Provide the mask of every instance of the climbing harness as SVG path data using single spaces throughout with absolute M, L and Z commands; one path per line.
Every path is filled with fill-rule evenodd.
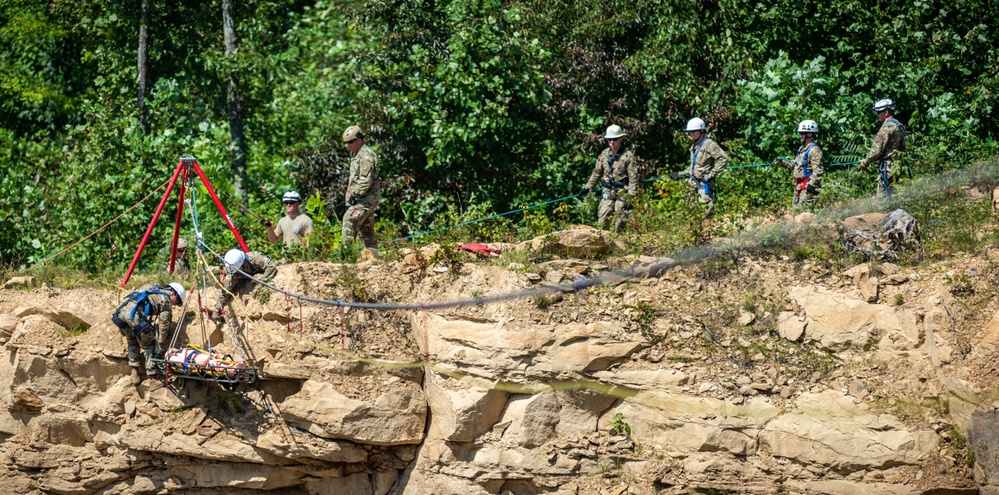
M 112 315 L 112 321 L 122 332 L 127 338 L 128 336 L 125 332 L 130 332 L 132 337 L 137 337 L 154 327 L 150 319 L 151 302 L 148 296 L 152 294 L 161 295 L 170 298 L 170 294 L 162 290 L 159 286 L 155 286 L 150 289 L 142 291 L 136 291 L 129 294 Z M 135 304 L 129 315 L 129 319 L 134 321 L 138 312 L 139 318 L 136 325 L 132 327 L 125 321 L 118 317 L 118 313 L 129 304 Z
M 801 165 L 804 175 L 804 177 L 800 179 L 796 179 L 796 187 L 795 192 L 796 196 L 800 196 L 801 192 L 805 191 L 813 171 L 808 168 L 808 158 L 811 150 L 818 145 L 813 142 L 806 147 L 802 158 Z M 799 152 L 801 152 L 801 148 L 799 148 Z

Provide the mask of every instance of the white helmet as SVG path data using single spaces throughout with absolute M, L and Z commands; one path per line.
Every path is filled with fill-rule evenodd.
M 623 137 L 627 135 L 620 126 L 616 125 L 612 125 L 607 127 L 604 139 L 615 139 Z
M 706 126 L 704 120 L 696 117 L 691 119 L 687 122 L 685 132 L 691 132 L 699 130 L 703 131 L 706 130 Z
M 283 194 L 282 201 L 284 203 L 290 203 L 301 202 L 302 199 L 299 193 L 295 191 L 289 191 Z
M 888 98 L 884 98 L 877 101 L 872 107 L 874 111 L 879 112 L 884 111 L 882 110 L 888 109 L 895 110 L 895 103 L 892 99 Z
M 236 273 L 237 269 L 241 268 L 245 258 L 245 253 L 238 249 L 231 249 L 224 255 L 224 262 L 226 271 L 230 274 Z
M 819 128 L 816 122 L 812 120 L 802 120 L 798 125 L 797 133 L 819 133 Z
M 170 287 L 180 300 L 181 304 L 184 304 L 186 299 L 186 293 L 185 289 L 181 283 L 177 282 L 173 282 L 167 285 L 169 289 Z

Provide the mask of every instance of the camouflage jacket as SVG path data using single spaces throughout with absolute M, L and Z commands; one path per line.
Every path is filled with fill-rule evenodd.
M 700 180 L 705 174 L 710 173 L 712 177 L 716 177 L 720 172 L 724 170 L 729 159 L 727 155 L 717 143 L 711 139 L 706 137 L 697 143 L 694 143 L 690 148 L 691 162 L 690 175 L 692 179 Z
M 172 302 L 168 291 L 153 285 L 143 285 L 135 291 L 140 293 L 144 291 L 162 292 L 166 294 L 149 293 L 146 300 L 150 303 L 147 317 L 161 330 L 169 333 L 172 329 Z M 128 322 L 131 326 L 138 323 L 143 310 L 141 307 L 135 311 L 134 319 L 132 316 L 133 309 L 137 308 L 135 302 L 122 306 L 117 314 L 118 318 Z
M 899 121 L 893 118 L 888 118 L 881 126 L 874 139 L 871 150 L 865 157 L 869 161 L 880 161 L 893 159 L 896 152 L 904 147 L 904 128 Z
M 250 275 L 255 275 L 263 273 L 263 281 L 270 282 L 276 273 L 278 264 L 269 257 L 261 253 L 254 251 L 246 253 L 246 258 L 243 265 L 240 269 Z M 240 279 L 246 277 L 242 274 L 237 272 L 232 275 L 225 278 L 223 286 L 224 290 L 223 295 L 223 304 L 227 302 L 229 294 L 234 291 L 236 282 Z
M 822 149 L 815 143 L 810 144 L 799 147 L 793 161 L 782 160 L 782 162 L 790 165 L 793 169 L 793 179 L 799 180 L 809 176 L 809 184 L 816 188 L 821 187 L 821 179 L 824 170 L 822 165 L 823 153 Z M 807 153 L 807 163 L 805 163 L 805 156 Z
M 590 190 L 596 187 L 598 183 L 604 186 L 606 193 L 609 189 L 615 192 L 626 188 L 628 194 L 632 196 L 636 195 L 637 187 L 639 180 L 637 163 L 633 153 L 627 148 L 621 149 L 619 154 L 612 160 L 611 149 L 607 148 L 598 157 L 593 171 L 585 187 Z
M 356 198 L 357 203 L 367 205 L 377 205 L 380 199 L 379 173 L 376 155 L 367 145 L 363 145 L 350 161 L 349 180 L 345 198 L 348 202 L 351 197 Z

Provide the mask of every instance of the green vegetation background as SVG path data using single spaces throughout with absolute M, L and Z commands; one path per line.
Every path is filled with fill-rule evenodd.
M 72 0 L 49 2 L 0 0 L 0 157 L 6 165 L 0 183 L 0 265 L 17 268 L 48 257 L 118 215 L 169 178 L 180 156 L 193 153 L 219 190 L 232 195 L 225 75 L 234 70 L 241 88 L 248 148 L 249 206 L 257 215 L 282 216 L 279 194 L 292 187 L 311 197 L 309 207 L 321 230 L 313 251 L 336 247 L 349 154 L 338 138 L 346 125 L 361 124 L 378 154 L 385 186 L 378 230 L 383 241 L 569 195 L 582 186 L 603 144 L 596 137 L 612 122 L 628 128 L 647 179 L 680 169 L 687 160 L 683 123 L 692 116 L 703 116 L 736 165 L 768 162 L 796 150 L 795 123 L 806 118 L 818 121 L 828 162 L 857 160 L 879 125 L 869 105 L 885 95 L 899 102 L 899 117 L 908 124 L 910 158 L 920 176 L 968 166 L 978 159 L 996 155 L 999 9 L 995 1 L 945 1 L 881 2 L 837 0 L 791 2 L 662 0 L 645 2 L 536 0 L 236 1 L 240 47 L 235 56 L 224 56 L 221 1 L 150 0 L 148 128 L 138 124 L 136 59 L 140 1 Z M 158 195 L 56 262 L 89 271 L 124 270 L 159 200 Z M 789 172 L 772 167 L 730 170 L 720 180 L 722 214 L 736 216 L 783 209 L 789 202 Z M 527 237 L 566 222 L 593 222 L 592 197 L 479 224 L 455 233 L 470 241 Z M 649 183 L 633 226 L 645 230 L 669 230 L 671 220 L 694 213 L 683 204 L 684 187 L 676 183 Z M 823 192 L 825 202 L 873 192 L 873 174 L 833 168 Z M 236 244 L 201 190 L 198 213 L 209 243 L 222 249 Z M 252 247 L 275 253 L 255 219 L 227 199 L 232 217 Z M 144 260 L 148 267 L 169 237 L 175 202 L 171 202 Z M 662 239 L 664 249 L 696 239 Z

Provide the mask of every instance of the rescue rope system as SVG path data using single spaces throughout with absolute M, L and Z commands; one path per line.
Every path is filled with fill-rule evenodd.
M 163 357 L 152 357 L 152 362 L 164 376 L 167 383 L 176 378 L 215 382 L 230 390 L 240 383 L 254 383 L 259 376 L 261 369 L 249 365 L 247 348 L 237 335 L 231 320 L 227 316 L 222 329 L 234 349 L 235 357 L 212 348 L 204 320 L 200 319 L 201 339 L 202 345 L 195 344 L 188 339 L 182 346 L 178 346 L 179 335 L 184 331 L 188 305 L 192 298 L 188 297 L 184 302 L 182 311 Z M 201 290 L 196 291 L 200 315 L 202 306 L 201 295 L 208 287 L 209 269 L 203 255 L 205 245 L 197 214 L 197 196 L 193 181 L 196 173 L 230 229 L 245 252 L 249 250 L 218 197 L 212 185 L 193 156 L 184 156 L 180 160 L 170 180 L 166 183 L 167 188 L 137 250 L 129 268 L 119 287 L 124 288 L 174 187 L 180 178 L 178 202 L 174 225 L 168 274 L 174 271 L 181 223 L 185 205 L 190 205 L 191 220 L 194 227 L 201 279 Z M 136 306 L 128 317 L 133 320 L 137 311 L 143 311 L 139 319 L 147 325 L 140 325 L 132 333 L 147 331 L 151 326 L 148 317 L 149 304 L 146 299 L 150 293 L 164 294 L 154 287 L 153 291 L 132 292 L 118 309 L 112 319 L 121 329 L 117 315 L 122 306 L 135 302 Z

